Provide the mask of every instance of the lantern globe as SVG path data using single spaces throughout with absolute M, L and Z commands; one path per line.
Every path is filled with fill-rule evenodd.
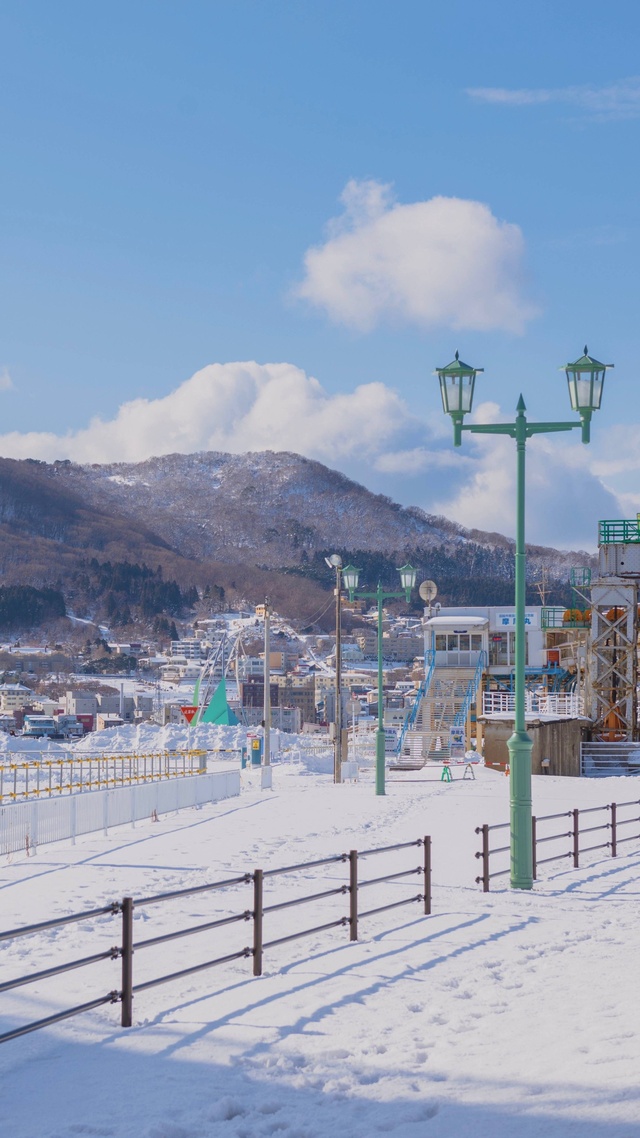
M 397 569 L 400 575 L 401 585 L 405 591 L 409 592 L 414 588 L 417 576 L 417 570 L 408 563 Z
M 586 344 L 583 356 L 572 363 L 566 364 L 561 370 L 565 371 L 567 378 L 570 401 L 573 410 L 581 415 L 600 409 L 606 372 L 615 365 L 605 364 L 590 356 Z
M 350 564 L 342 568 L 342 581 L 345 588 L 351 593 L 358 587 L 360 569 Z
M 485 369 L 479 368 L 474 368 L 460 360 L 457 350 L 454 360 L 444 368 L 437 368 L 435 372 L 439 379 L 443 408 L 446 413 L 458 418 L 470 412 L 472 408 L 476 375 Z

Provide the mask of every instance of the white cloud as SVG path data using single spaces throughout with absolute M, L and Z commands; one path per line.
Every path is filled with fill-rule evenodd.
M 67 458 L 80 462 L 138 461 L 153 455 L 211 450 L 241 453 L 251 450 L 291 450 L 335 464 L 355 456 L 375 455 L 411 430 L 414 419 L 396 392 L 381 383 L 363 384 L 350 393 L 327 394 L 319 382 L 291 364 L 264 364 L 246 362 L 208 365 L 165 397 L 152 400 L 139 398 L 122 404 L 113 420 L 92 419 L 88 427 L 60 436 L 46 432 L 13 432 L 0 436 L 0 452 L 4 457 Z
M 304 279 L 295 291 L 298 296 L 324 309 L 333 320 L 366 332 L 388 317 L 426 327 L 442 326 L 460 330 L 503 330 L 520 333 L 537 311 L 522 295 L 523 238 L 519 226 L 496 219 L 487 205 L 479 202 L 441 196 L 407 205 L 394 202 L 390 187 L 373 181 L 350 181 L 343 192 L 344 215 L 330 223 L 327 242 L 306 251 Z
M 123 404 L 111 420 L 94 419 L 86 427 L 62 436 L 47 432 L 11 433 L 0 436 L 0 455 L 13 458 L 70 459 L 80 463 L 135 462 L 156 455 L 213 450 L 236 453 L 264 450 L 288 450 L 319 460 L 404 503 L 443 514 L 467 526 L 514 535 L 515 449 L 512 439 L 465 435 L 462 450 L 453 450 L 449 425 L 439 413 L 432 428 L 426 418 L 417 418 L 394 390 L 382 383 L 366 383 L 347 393 L 329 394 L 316 379 L 289 363 L 239 362 L 206 366 L 163 398 L 135 399 Z M 640 503 L 629 483 L 629 473 L 640 469 L 635 442 L 637 428 L 630 424 L 603 431 L 594 429 L 594 443 L 588 448 L 564 436 L 560 445 L 545 437 L 532 440 L 527 449 L 528 540 L 582 549 L 595 544 L 597 519 L 635 513 Z M 474 414 L 475 422 L 495 422 L 505 417 L 496 403 L 484 402 Z
M 467 90 L 467 94 L 474 99 L 485 103 L 518 106 L 528 106 L 552 103 L 562 103 L 579 108 L 590 118 L 596 121 L 607 121 L 638 118 L 640 114 L 640 77 L 634 76 L 606 85 L 580 85 L 561 88 L 527 88 L 517 89 L 495 88 L 472 88 Z
M 377 471 L 387 474 L 411 476 L 421 473 L 427 470 L 442 469 L 459 469 L 460 457 L 449 450 L 430 450 L 423 446 L 382 453 L 375 459 L 373 466 Z
M 13 383 L 10 375 L 6 367 L 0 369 L 0 391 L 7 391 L 13 389 Z

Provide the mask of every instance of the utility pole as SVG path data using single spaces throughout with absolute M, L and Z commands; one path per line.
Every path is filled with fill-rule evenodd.
M 342 557 L 337 554 L 333 554 L 324 560 L 328 566 L 335 569 L 336 579 L 335 591 L 336 607 L 335 675 L 336 679 L 334 727 L 335 732 L 334 747 L 334 783 L 342 783 L 342 711 L 341 688 L 341 603 L 342 573 Z
M 342 783 L 342 713 L 341 680 L 342 663 L 341 657 L 341 566 L 336 566 L 336 644 L 335 648 L 336 658 L 335 737 L 334 783 Z
M 264 766 L 270 766 L 271 753 L 270 746 L 271 712 L 270 681 L 270 626 L 271 608 L 269 598 L 265 598 L 264 607 L 264 714 L 263 761 Z

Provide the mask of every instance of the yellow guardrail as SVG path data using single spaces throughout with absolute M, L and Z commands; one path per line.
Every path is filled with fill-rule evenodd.
M 192 775 L 201 772 L 206 766 L 207 749 L 117 753 L 91 752 L 36 759 L 27 758 L 15 762 L 15 751 L 11 761 L 0 762 L 0 802 L 24 800 L 37 797 L 76 793 L 92 789 L 102 789 Z

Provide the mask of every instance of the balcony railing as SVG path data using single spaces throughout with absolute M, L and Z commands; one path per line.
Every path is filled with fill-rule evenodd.
M 574 693 L 551 693 L 525 692 L 525 714 L 532 715 L 551 716 L 565 718 L 578 718 L 584 714 L 584 704 L 583 697 Z M 515 711 L 515 692 L 484 692 L 483 697 L 483 715 L 513 716 Z
M 599 545 L 640 543 L 640 520 L 637 518 L 629 520 L 600 520 L 599 525 Z
M 558 606 L 552 606 L 542 608 L 542 629 L 566 629 L 570 628 L 589 629 L 591 625 L 591 615 L 589 610 L 584 611 L 574 608 L 569 609 Z

